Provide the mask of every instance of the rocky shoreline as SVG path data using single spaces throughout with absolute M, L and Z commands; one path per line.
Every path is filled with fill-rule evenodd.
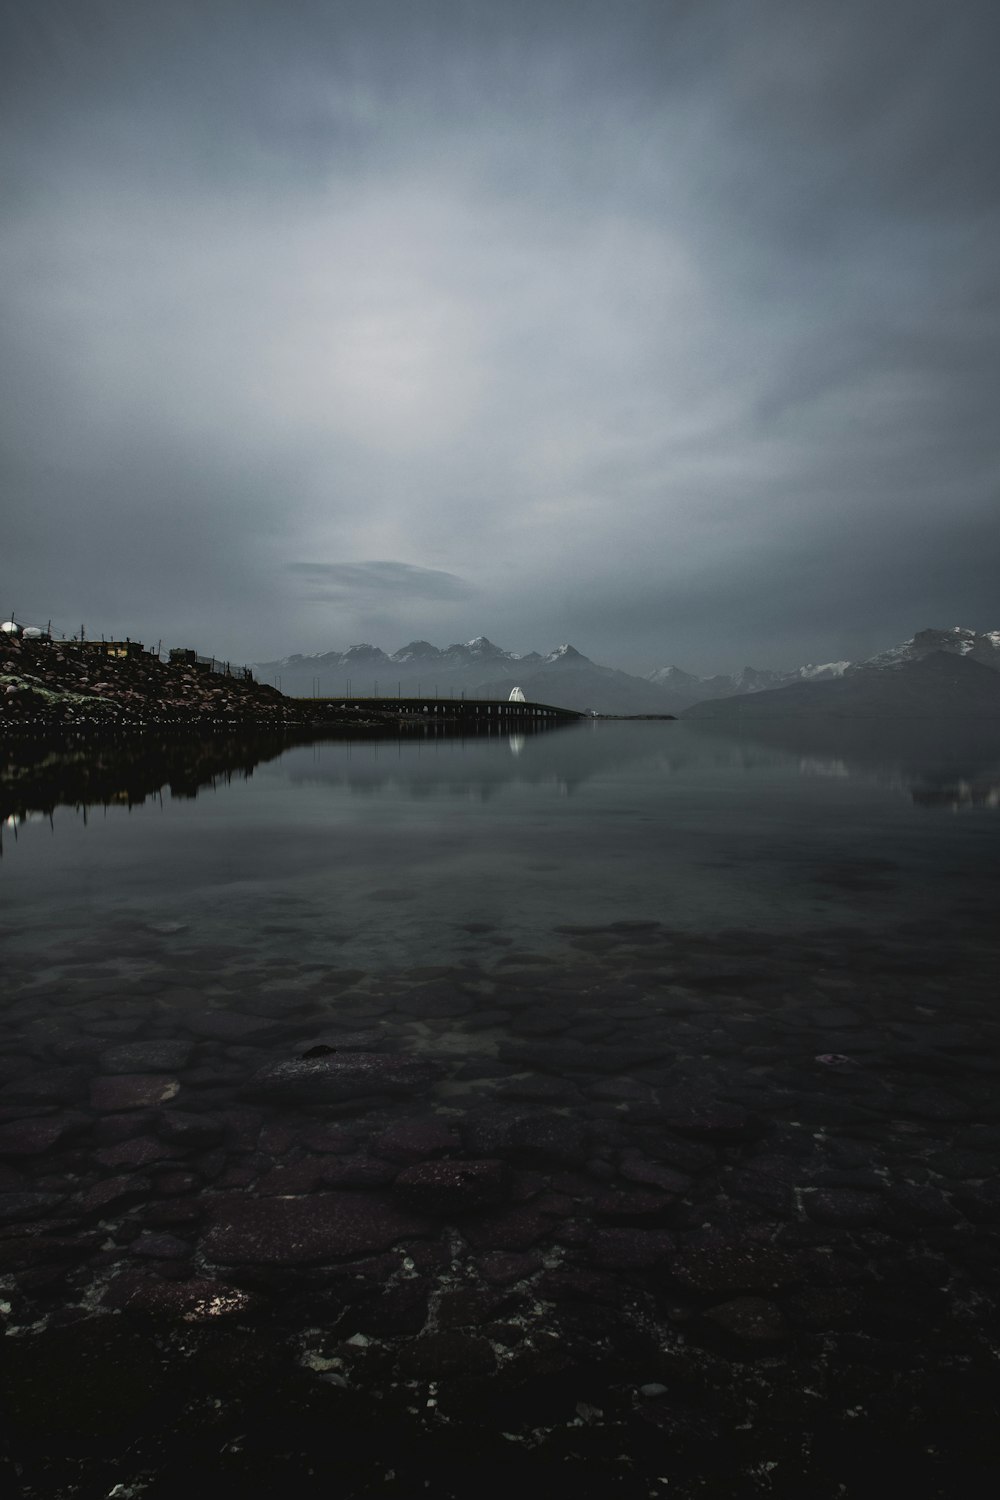
M 219 734 L 231 729 L 311 729 L 395 726 L 399 719 L 348 704 L 333 707 L 284 696 L 278 689 L 240 673 L 227 674 L 187 661 L 160 661 L 159 656 L 137 648 L 135 654 L 120 658 L 105 654 L 97 644 L 0 635 L 0 737 L 34 737 L 57 730 L 79 734 L 117 729 L 196 728 Z
M 996 1480 L 1000 1287 L 1000 1028 L 983 933 L 806 934 L 784 942 L 745 932 L 697 935 L 628 922 L 557 933 L 553 953 L 392 973 L 322 970 L 215 982 L 211 953 L 180 954 L 169 971 L 122 987 L 93 955 L 44 983 L 9 959 L 0 1069 L 0 1264 L 6 1335 L 0 1378 L 7 1437 L 0 1470 L 23 1496 L 172 1496 L 194 1471 L 219 1495 L 384 1495 L 540 1492 L 558 1464 L 559 1483 L 584 1496 L 868 1495 L 885 1464 L 908 1496 L 985 1495 Z

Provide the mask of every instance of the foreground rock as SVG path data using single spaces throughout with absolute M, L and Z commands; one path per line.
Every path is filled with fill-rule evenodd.
M 426 1091 L 436 1079 L 435 1071 L 427 1064 L 413 1057 L 356 1052 L 309 1059 L 297 1059 L 266 1066 L 253 1075 L 240 1092 L 242 1099 L 256 1103 L 318 1106 L 335 1105 L 371 1095 L 415 1095 Z
M 375 1193 L 332 1192 L 308 1197 L 256 1199 L 236 1196 L 219 1199 L 210 1210 L 210 1226 L 201 1247 L 208 1260 L 221 1264 L 288 1266 L 313 1264 L 385 1250 L 406 1236 L 418 1236 L 431 1232 L 426 1222 Z

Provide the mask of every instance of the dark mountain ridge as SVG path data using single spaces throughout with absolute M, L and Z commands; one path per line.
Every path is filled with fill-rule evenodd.
M 951 715 L 1000 716 L 1000 671 L 968 656 L 939 650 L 888 661 L 883 657 L 857 667 L 834 680 L 795 683 L 780 688 L 696 704 L 683 713 L 684 720 L 709 720 L 746 721 L 807 715 L 895 718 Z

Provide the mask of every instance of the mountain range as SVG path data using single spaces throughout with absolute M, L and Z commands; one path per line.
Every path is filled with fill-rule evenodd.
M 291 656 L 254 664 L 255 675 L 262 681 L 279 681 L 282 691 L 293 696 L 420 696 L 472 696 L 506 698 L 514 686 L 521 687 L 529 699 L 584 712 L 611 714 L 669 714 L 708 718 L 744 713 L 752 699 L 754 716 L 815 712 L 873 712 L 878 701 L 886 704 L 885 712 L 903 711 L 904 699 L 912 707 L 934 693 L 953 703 L 989 704 L 994 687 L 1000 688 L 1000 631 L 978 632 L 957 626 L 950 629 L 923 629 L 905 642 L 860 662 L 835 661 L 783 671 L 746 667 L 733 675 L 695 676 L 672 664 L 642 677 L 596 663 L 567 643 L 544 655 L 534 651 L 522 656 L 497 646 L 485 636 L 439 648 L 424 640 L 412 641 L 391 654 L 366 642 L 343 651 Z M 944 660 L 923 672 L 906 670 L 939 656 Z

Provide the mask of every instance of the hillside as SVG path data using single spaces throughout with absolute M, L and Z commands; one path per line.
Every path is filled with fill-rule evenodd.
M 698 703 L 684 712 L 684 720 L 750 721 L 809 715 L 885 718 L 952 716 L 1000 716 L 1000 672 L 965 655 L 934 651 L 924 655 L 863 665 L 833 680 L 794 683 L 781 688 Z
M 93 726 L 137 726 L 152 724 L 305 726 L 315 721 L 315 711 L 282 695 L 274 687 L 240 675 L 227 675 L 192 662 L 165 662 L 133 642 L 126 657 L 108 655 L 102 643 L 25 639 L 11 633 L 0 635 L 0 730 L 29 729 L 41 725 L 81 728 Z M 336 714 L 338 722 L 351 723 L 373 719 L 366 711 L 349 708 Z

